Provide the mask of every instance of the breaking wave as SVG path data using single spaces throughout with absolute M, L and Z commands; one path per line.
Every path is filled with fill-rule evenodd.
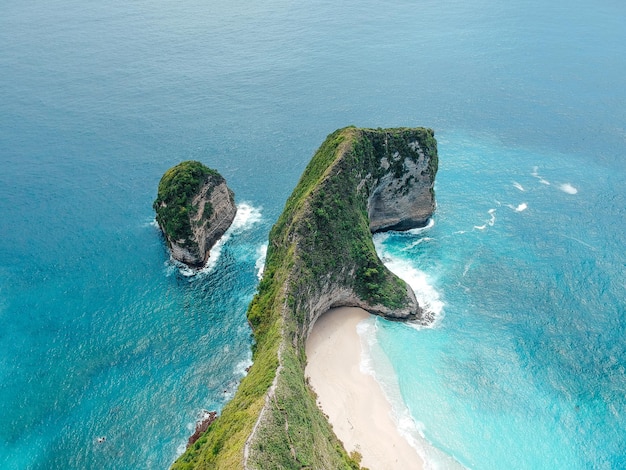
M 392 253 L 386 248 L 385 243 L 389 238 L 388 234 L 374 235 L 374 242 L 377 253 L 385 265 L 388 269 L 406 282 L 413 290 L 420 306 L 426 313 L 428 317 L 432 317 L 434 321 L 426 327 L 431 328 L 437 326 L 443 317 L 444 311 L 444 302 L 442 301 L 439 293 L 426 273 L 416 268 L 409 259 L 406 259 Z M 418 328 L 424 328 L 424 326 L 419 325 Z
M 267 255 L 268 243 L 264 243 L 258 247 L 256 252 L 257 258 L 255 264 L 256 277 L 260 280 L 262 279 L 264 270 L 266 257 Z
M 256 207 L 247 202 L 243 202 L 237 205 L 237 213 L 231 225 L 221 238 L 215 244 L 211 249 L 210 256 L 205 266 L 200 269 L 193 269 L 180 262 L 171 258 L 166 264 L 166 274 L 170 275 L 177 269 L 181 275 L 190 278 L 200 274 L 206 274 L 210 273 L 214 270 L 221 255 L 223 248 L 230 238 L 250 229 L 256 224 L 262 220 L 262 215 L 261 208 Z

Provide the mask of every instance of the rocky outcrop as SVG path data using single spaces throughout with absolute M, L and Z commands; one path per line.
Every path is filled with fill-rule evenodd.
M 223 177 L 217 172 L 196 161 L 181 163 L 166 172 L 159 185 L 159 193 L 154 205 L 157 215 L 157 221 L 165 237 L 173 258 L 193 268 L 202 267 L 209 258 L 211 249 L 231 225 L 237 211 L 234 199 L 234 194 L 228 187 Z
M 217 418 L 217 412 L 213 411 L 202 410 L 202 412 L 199 418 L 196 422 L 195 432 L 189 437 L 188 442 L 186 447 L 187 449 L 194 444 Z

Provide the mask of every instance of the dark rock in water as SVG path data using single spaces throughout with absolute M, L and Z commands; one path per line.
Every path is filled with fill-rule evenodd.
M 208 411 L 204 410 L 202 416 L 196 423 L 196 427 L 195 431 L 193 435 L 189 437 L 187 447 L 188 448 L 194 444 L 207 430 L 211 423 L 217 419 L 217 412 L 213 411 Z
M 227 186 L 224 178 L 216 171 L 196 161 L 185 161 L 166 171 L 159 184 L 158 195 L 153 205 L 157 214 L 156 219 L 165 237 L 173 258 L 193 268 L 203 267 L 210 255 L 210 250 L 231 225 L 236 213 L 234 194 Z

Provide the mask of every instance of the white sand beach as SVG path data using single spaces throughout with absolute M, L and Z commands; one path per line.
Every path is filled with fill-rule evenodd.
M 362 349 L 356 325 L 370 315 L 360 308 L 338 308 L 331 310 L 318 319 L 307 341 L 306 350 L 308 361 L 305 373 L 318 396 L 318 405 L 328 417 L 335 432 L 349 453 L 356 450 L 362 454 L 361 465 L 372 470 L 388 470 L 397 469 L 410 470 L 423 468 L 423 463 L 416 451 L 400 434 L 391 416 L 392 409 L 379 385 L 372 376 L 362 373 L 360 367 Z

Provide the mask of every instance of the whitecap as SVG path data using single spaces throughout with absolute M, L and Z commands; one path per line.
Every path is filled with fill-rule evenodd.
M 187 441 L 185 441 L 178 446 L 176 450 L 176 457 L 177 457 L 181 456 L 186 450 L 187 448 Z M 188 423 L 188 429 L 190 423 Z
M 517 206 L 514 206 L 510 204 L 506 206 L 517 212 L 521 212 L 527 209 L 528 207 L 527 203 L 522 203 Z
M 242 231 L 250 229 L 254 225 L 262 220 L 261 208 L 257 208 L 246 202 L 243 202 L 237 205 L 237 213 L 228 232 L 235 233 L 239 233 Z
M 488 211 L 489 215 L 490 213 L 491 218 L 488 222 L 489 227 L 490 226 L 493 226 L 495 223 L 496 219 L 495 214 L 496 210 L 497 209 L 493 208 Z
M 541 176 L 538 173 L 538 167 L 536 166 L 533 167 L 533 172 L 530 174 L 534 177 L 538 179 L 540 183 L 546 185 L 550 185 L 550 182 L 546 180 Z
M 513 184 L 514 187 L 523 192 L 525 191 L 524 187 L 519 183 L 514 181 Z
M 407 251 L 421 244 L 421 243 L 434 240 L 434 238 L 430 237 L 424 237 L 417 240 L 401 250 L 403 251 Z
M 421 233 L 432 228 L 435 224 L 435 219 L 431 217 L 428 221 L 426 226 L 412 229 L 408 230 L 404 233 L 412 235 L 416 235 Z
M 359 367 L 360 372 L 367 375 L 375 376 L 371 355 L 368 353 L 377 342 L 376 332 L 377 330 L 377 325 L 376 320 L 372 318 L 368 318 L 367 320 L 362 321 L 357 324 L 357 332 L 362 344 L 362 353 L 360 358 Z
M 462 275 L 464 278 L 469 271 L 473 263 L 473 260 L 469 260 L 466 264 L 464 268 L 464 270 Z
M 156 218 L 153 218 L 152 220 L 143 224 L 143 226 L 148 227 L 152 227 L 160 230 L 160 228 Z
M 564 183 L 559 186 L 559 189 L 564 192 L 572 195 L 577 194 L 578 190 L 575 187 L 568 183 Z
M 211 272 L 214 270 L 221 255 L 223 247 L 226 242 L 230 237 L 228 230 L 215 244 L 211 249 L 209 257 L 204 267 L 199 270 L 195 271 L 195 273 L 200 274 L 206 274 Z
M 484 230 L 489 226 L 494 226 L 496 219 L 496 215 L 495 217 L 496 209 L 492 208 L 488 210 L 488 214 L 490 215 L 490 219 L 487 221 L 482 225 L 476 225 L 472 228 L 483 231 Z

